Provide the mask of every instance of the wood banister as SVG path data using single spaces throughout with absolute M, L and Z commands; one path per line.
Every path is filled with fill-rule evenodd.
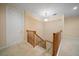
M 54 42 L 52 42 L 48 40 L 45 41 L 48 42 L 52 44 Z
M 36 32 L 37 31 L 29 30 L 25 30 L 28 32 L 32 32 L 43 41 L 45 40 L 39 36 Z
M 26 29 L 27 33 L 27 40 L 31 45 L 32 43 L 33 48 L 34 47 L 37 45 L 42 46 L 40 47 L 46 48 L 46 42 L 48 42 L 52 44 L 52 47 L 50 48 L 54 49 L 52 51 L 52 56 L 56 56 L 58 51 L 59 46 L 61 39 L 61 33 L 62 31 L 54 33 L 53 34 L 53 42 L 49 41 L 50 40 L 45 40 L 39 36 L 36 32 L 37 31 L 27 30 Z
M 46 49 L 46 40 L 42 39 L 36 32 L 35 35 L 41 40 L 36 44 Z
M 37 46 L 35 45 L 40 45 L 41 47 L 46 48 L 46 41 L 39 36 L 36 32 L 37 31 L 27 30 L 26 29 L 27 33 L 27 41 L 31 44 L 32 44 L 33 47 Z M 38 39 L 36 39 L 37 36 Z
M 28 32 L 32 32 L 36 33 L 36 31 L 28 30 L 25 31 Z
M 62 31 L 55 33 L 53 33 L 53 47 L 52 56 L 56 56 L 57 54 L 60 43 L 61 39 L 61 33 Z
M 27 42 L 29 42 L 34 48 L 36 46 L 35 41 L 35 35 L 33 35 L 37 32 L 36 31 L 28 30 L 26 30 L 27 34 Z
M 46 41 L 40 37 L 36 32 L 35 35 L 41 39 L 42 41 Z

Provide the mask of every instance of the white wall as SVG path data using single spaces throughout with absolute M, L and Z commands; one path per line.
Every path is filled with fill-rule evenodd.
M 0 48 L 4 46 L 6 41 L 6 36 L 5 32 L 6 34 L 5 30 L 6 32 L 6 27 L 5 29 L 6 25 L 6 18 L 5 20 L 6 17 L 5 12 L 6 8 L 5 5 L 1 4 L 0 5 Z
M 36 16 L 35 18 L 31 13 L 27 12 L 25 12 L 25 18 L 24 16 L 25 20 L 24 23 L 25 25 L 24 26 L 25 30 L 24 28 L 25 32 L 25 41 L 27 41 L 27 34 L 26 30 L 31 30 L 36 31 L 36 32 L 39 36 L 43 38 L 43 22 L 38 20 L 37 18 L 36 20 Z
M 64 56 L 79 56 L 79 25 L 78 27 L 79 23 L 79 16 L 75 16 L 71 17 L 66 17 L 64 23 L 64 39 L 62 41 L 59 53 L 60 57 L 61 55 Z
M 20 10 L 16 8 L 11 6 L 12 7 L 8 6 L 6 8 L 6 38 L 7 46 L 12 45 L 16 43 L 21 42 L 23 39 L 24 41 L 24 16 L 23 11 Z
M 79 17 L 78 16 L 75 16 L 71 17 L 66 17 L 65 20 L 64 26 L 65 24 L 64 31 L 64 35 L 67 37 L 78 37 L 79 39 L 79 25 L 78 27 L 79 23 Z
M 53 41 L 53 33 L 58 32 L 61 30 L 63 31 L 64 27 L 64 16 L 61 16 L 57 17 L 53 18 L 53 17 L 49 19 L 48 20 L 52 19 L 50 20 L 52 21 L 45 22 L 44 25 L 44 29 L 45 33 L 44 31 L 45 40 L 46 39 L 50 41 Z

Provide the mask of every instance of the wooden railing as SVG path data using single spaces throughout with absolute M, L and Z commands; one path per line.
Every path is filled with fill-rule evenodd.
M 36 46 L 35 37 L 35 35 L 36 31 L 29 30 L 25 30 L 27 31 L 27 42 L 29 42 L 34 48 Z
M 42 39 L 37 33 L 35 33 L 35 36 L 37 36 L 35 37 L 36 40 L 36 45 L 38 45 L 46 49 L 46 40 Z M 38 37 L 36 38 L 36 37 Z
M 37 31 L 27 30 L 27 41 L 34 47 L 37 45 L 42 46 L 40 47 L 46 48 L 46 40 L 42 39 L 36 32 Z
M 52 50 L 51 53 L 52 51 L 52 56 L 56 56 L 57 54 L 60 43 L 61 39 L 61 33 L 62 31 L 54 33 L 53 34 L 53 42 L 46 40 L 42 39 L 36 32 L 37 31 L 27 30 L 27 40 L 34 48 L 37 44 L 38 45 L 46 49 L 46 43 L 48 42 L 53 46 L 49 47 L 53 49 Z M 49 50 L 49 49 L 48 48 L 48 50 Z
M 62 31 L 55 33 L 53 33 L 53 49 L 52 53 L 53 51 L 52 56 L 56 56 L 57 54 L 60 43 L 61 39 L 61 33 Z
M 48 42 L 52 44 L 54 42 L 52 42 L 48 40 L 45 41 Z

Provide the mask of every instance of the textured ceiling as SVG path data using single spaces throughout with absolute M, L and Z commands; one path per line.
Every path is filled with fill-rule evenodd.
M 32 14 L 38 17 L 43 18 L 53 16 L 63 15 L 66 16 L 79 16 L 79 7 L 79 3 L 20 3 L 22 4 L 18 3 L 20 4 L 13 4 L 16 5 L 22 9 L 25 9 L 27 11 L 28 9 L 31 13 L 32 11 Z M 73 10 L 73 6 L 74 7 L 77 6 L 78 8 L 77 10 Z

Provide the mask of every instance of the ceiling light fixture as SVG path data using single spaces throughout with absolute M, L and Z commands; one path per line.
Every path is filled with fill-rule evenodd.
M 48 18 L 48 12 L 46 10 L 45 14 L 45 18 L 44 21 L 47 22 L 48 21 L 47 16 Z
M 72 8 L 74 9 L 72 10 L 77 10 L 78 7 L 76 6 Z
M 47 18 L 43 20 L 46 22 L 49 20 Z

